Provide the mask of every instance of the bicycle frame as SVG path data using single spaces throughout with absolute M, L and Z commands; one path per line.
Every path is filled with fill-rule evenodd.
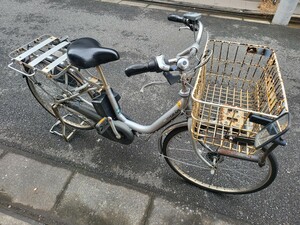
M 102 68 L 100 66 L 96 67 L 96 68 L 98 72 L 103 83 L 103 88 L 106 92 L 110 102 L 118 119 L 123 122 L 131 128 L 131 129 L 140 133 L 152 133 L 158 130 L 175 118 L 183 111 L 184 111 L 189 108 L 189 103 L 190 89 L 186 87 L 186 83 L 182 82 L 182 88 L 179 94 L 181 98 L 175 105 L 160 117 L 150 125 L 142 125 L 132 121 L 128 119 L 123 115 L 121 110 L 116 100 L 115 99 L 111 89 L 104 75 Z
M 236 96 L 236 89 L 228 93 L 229 81 L 225 79 L 222 70 L 234 62 L 240 62 L 235 59 L 239 54 L 229 54 L 229 47 L 223 46 L 226 41 L 218 41 L 221 47 L 209 47 L 210 42 L 208 36 L 204 51 L 200 57 L 200 43 L 203 30 L 203 26 L 200 20 L 201 15 L 197 13 L 186 13 L 183 17 L 175 15 L 169 15 L 168 20 L 183 24 L 194 33 L 194 43 L 171 59 L 166 59 L 164 55 L 157 56 L 148 63 L 136 64 L 130 66 L 125 69 L 125 73 L 128 77 L 142 73 L 151 72 L 163 73 L 169 84 L 182 83 L 179 93 L 180 99 L 161 116 L 148 125 L 143 125 L 133 121 L 123 113 L 118 103 L 119 95 L 113 91 L 106 79 L 101 65 L 119 59 L 117 52 L 113 49 L 107 54 L 97 41 L 87 37 L 84 43 L 95 43 L 96 54 L 91 54 L 80 63 L 76 63 L 72 58 L 81 57 L 81 51 L 88 50 L 92 48 L 76 48 L 76 43 L 67 39 L 44 35 L 17 49 L 10 54 L 12 62 L 8 67 L 20 73 L 25 77 L 30 90 L 38 102 L 51 114 L 57 119 L 56 123 L 51 127 L 50 132 L 58 135 L 69 141 L 77 129 L 87 130 L 94 129 L 102 136 L 110 140 L 127 145 L 132 143 L 136 135 L 143 134 L 151 134 L 163 128 L 158 141 L 161 154 L 173 170 L 184 179 L 197 186 L 204 189 L 224 193 L 251 193 L 267 187 L 274 181 L 277 173 L 277 166 L 276 159 L 272 152 L 278 145 L 283 145 L 287 143 L 281 139 L 281 135 L 287 131 L 289 122 L 283 118 L 280 123 L 278 115 L 269 114 L 270 120 L 264 118 L 266 112 L 258 112 L 248 109 L 251 89 L 241 90 Z M 251 63 L 254 56 L 263 57 L 272 52 L 261 47 L 247 46 L 243 54 L 252 54 Z M 222 76 L 221 88 L 217 86 L 221 82 L 215 78 L 206 82 L 208 76 L 207 67 L 217 68 L 216 76 Z M 270 97 L 278 93 L 270 90 L 277 90 L 272 78 L 269 76 L 260 83 L 268 83 L 267 91 L 271 92 Z M 255 71 L 245 66 L 246 75 L 252 72 L 256 73 L 258 65 L 249 63 L 249 66 L 255 66 Z M 251 135 L 261 129 L 260 125 L 267 126 L 261 130 L 261 140 Z M 268 73 L 279 73 L 278 68 L 268 61 L 272 69 Z M 246 118 L 243 113 L 236 113 L 237 109 L 246 113 L 248 119 L 239 124 L 239 118 Z M 233 78 L 233 72 L 237 73 L 239 81 L 241 72 L 235 71 L 233 66 L 229 78 Z M 254 151 L 249 151 L 248 145 L 259 150 L 256 155 Z M 191 80 L 198 74 L 196 83 L 192 87 Z M 265 141 L 265 131 L 273 135 Z M 271 97 L 273 108 L 277 109 L 275 102 L 283 103 L 280 101 L 273 101 Z M 223 94 L 222 90 L 226 90 L 225 101 L 221 101 Z M 244 58 L 238 65 L 248 65 Z M 95 63 L 91 63 L 90 57 L 96 58 Z M 247 122 L 259 123 L 255 127 Z M 282 79 L 280 83 L 285 97 Z M 230 55 L 234 56 L 233 60 L 228 60 Z M 225 63 L 224 67 L 215 61 Z M 273 125 L 271 118 L 277 118 Z M 227 50 L 227 54 L 223 54 L 222 49 Z M 77 54 L 72 54 L 72 50 L 76 50 Z M 226 140 L 229 145 L 222 145 Z M 97 69 L 91 73 L 90 68 Z M 181 115 L 183 119 L 175 119 Z M 236 102 L 241 102 L 238 108 Z M 55 131 L 61 128 L 61 133 Z M 253 76 L 248 79 L 252 82 Z M 287 103 L 285 108 L 288 114 Z M 211 61 L 217 66 L 213 67 Z M 255 114 L 252 118 L 250 112 Z M 243 132 L 236 131 L 241 128 Z M 225 55 L 225 60 L 220 56 Z M 218 107 L 217 111 L 212 106 Z M 276 133 L 278 129 L 282 133 Z
M 126 118 L 122 113 L 120 108 L 115 99 L 111 89 L 107 82 L 102 69 L 101 66 L 97 66 L 96 68 L 98 72 L 103 83 L 103 88 L 106 92 L 108 96 L 109 100 L 118 119 L 126 124 L 131 129 L 140 133 L 152 133 L 158 130 L 178 116 L 182 112 L 191 109 L 189 103 L 191 92 L 190 88 L 188 88 L 184 80 L 181 82 L 182 88 L 179 93 L 181 98 L 175 105 L 159 118 L 150 125 L 142 125 L 132 121 Z M 199 50 L 199 45 L 202 35 L 203 31 L 203 27 L 202 23 L 198 20 L 198 32 L 197 37 L 194 32 L 195 43 L 178 54 L 177 57 L 188 55 L 192 56 L 196 54 L 197 50 Z M 171 59 L 168 61 L 171 63 L 177 62 L 177 58 Z

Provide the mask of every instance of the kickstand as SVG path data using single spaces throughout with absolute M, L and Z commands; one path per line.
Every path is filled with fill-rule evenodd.
M 49 132 L 52 134 L 55 134 L 64 138 L 65 141 L 69 142 L 70 140 L 73 136 L 76 130 L 77 129 L 71 128 L 71 131 L 67 134 L 66 128 L 68 127 L 70 126 L 68 126 L 63 122 L 59 119 L 58 119 L 51 128 Z M 60 126 L 61 126 L 62 133 L 61 131 L 61 133 L 57 131 L 57 127 Z M 61 118 L 64 119 L 69 116 L 72 116 L 69 114 L 66 115 Z
M 71 128 L 71 131 L 68 135 L 65 128 L 70 127 L 65 124 L 64 119 L 66 119 L 68 117 L 72 117 L 72 115 L 70 114 L 64 115 L 62 118 L 61 115 L 60 115 L 58 110 L 58 106 L 57 104 L 53 104 L 55 105 L 52 105 L 52 109 L 57 119 L 58 119 L 56 123 L 51 127 L 50 132 L 50 133 L 55 134 L 64 138 L 65 140 L 65 141 L 69 142 L 69 141 L 73 136 L 76 130 L 77 129 Z M 55 130 L 58 126 L 62 126 L 61 127 L 62 132 L 61 133 Z

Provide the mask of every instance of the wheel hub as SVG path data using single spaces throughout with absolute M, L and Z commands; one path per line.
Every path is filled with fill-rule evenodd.
M 216 165 L 217 164 L 223 161 L 224 160 L 223 156 L 222 156 L 219 154 L 215 152 L 209 152 L 206 154 L 206 158 L 211 162 L 212 162 L 215 167 Z

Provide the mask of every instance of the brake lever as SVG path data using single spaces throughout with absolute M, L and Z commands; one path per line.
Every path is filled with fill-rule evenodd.
M 176 74 L 169 72 L 163 72 L 164 77 L 165 77 L 170 85 L 172 85 L 179 82 L 181 78 L 180 74 Z
M 197 31 L 200 29 L 196 26 L 198 25 L 190 24 L 186 24 L 186 26 L 182 27 L 179 28 L 179 31 L 184 29 L 188 29 L 192 31 Z
M 171 67 L 170 65 L 167 65 L 166 60 L 164 55 L 159 55 L 161 56 L 157 56 L 156 59 L 157 64 L 161 71 L 170 71 Z
M 194 32 L 199 30 L 199 26 L 198 28 L 197 24 L 189 24 L 188 26 L 192 32 L 193 30 Z
M 189 26 L 185 26 L 183 27 L 179 27 L 179 31 L 183 30 L 184 29 L 189 29 L 190 31 L 190 27 Z

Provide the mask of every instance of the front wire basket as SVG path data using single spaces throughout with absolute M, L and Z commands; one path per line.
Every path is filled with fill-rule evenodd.
M 192 125 L 191 130 L 193 138 L 202 142 L 208 144 L 221 148 L 247 154 L 254 154 L 256 150 L 253 144 L 241 143 L 234 141 L 236 137 L 243 137 L 250 140 L 254 139 L 261 126 L 249 121 L 249 117 L 253 114 L 274 119 L 284 112 L 288 112 L 288 108 L 285 91 L 278 64 L 275 52 L 270 48 L 263 46 L 251 45 L 225 41 L 209 40 L 205 48 L 212 50 L 212 56 L 206 65 L 199 70 L 197 80 L 192 95 L 193 102 L 192 117 Z

